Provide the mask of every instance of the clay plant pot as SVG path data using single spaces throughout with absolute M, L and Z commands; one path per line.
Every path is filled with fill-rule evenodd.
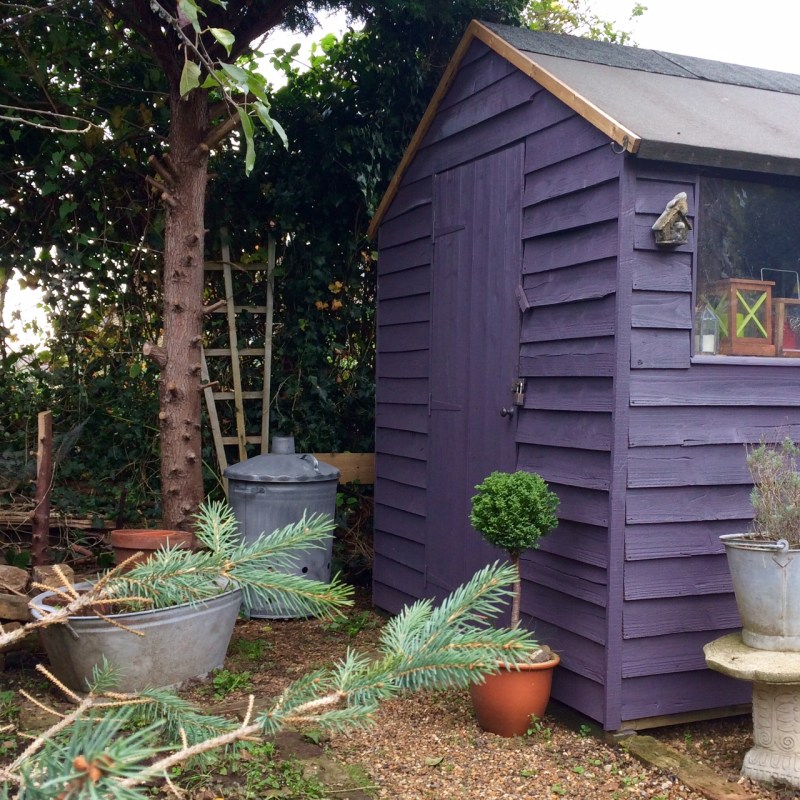
M 129 564 L 128 569 L 148 559 L 157 550 L 165 547 L 189 549 L 194 548 L 194 537 L 192 533 L 175 530 L 131 529 L 118 529 L 112 531 L 110 535 L 110 542 L 114 553 L 115 561 L 118 565 L 138 552 L 143 554 Z
M 553 659 L 544 662 L 521 665 L 519 670 L 501 664 L 499 673 L 487 675 L 484 683 L 470 685 L 470 692 L 478 723 L 483 730 L 505 737 L 523 736 L 531 726 L 533 717 L 540 718 L 544 716 L 550 696 L 553 671 L 560 661 L 558 654 L 553 654 Z

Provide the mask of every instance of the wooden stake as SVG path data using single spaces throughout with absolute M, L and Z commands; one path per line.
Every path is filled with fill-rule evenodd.
M 38 415 L 37 479 L 36 484 L 35 507 L 32 530 L 32 566 L 40 566 L 47 563 L 47 548 L 50 524 L 50 508 L 53 473 L 53 448 L 52 411 L 45 411 Z

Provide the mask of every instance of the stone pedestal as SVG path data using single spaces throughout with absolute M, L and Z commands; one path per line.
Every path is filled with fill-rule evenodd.
M 800 652 L 783 652 L 755 649 L 743 644 L 740 633 L 726 635 L 704 646 L 704 653 L 708 667 L 729 676 L 753 682 L 753 711 L 754 747 L 746 753 L 741 774 L 760 782 L 782 782 L 800 789 Z

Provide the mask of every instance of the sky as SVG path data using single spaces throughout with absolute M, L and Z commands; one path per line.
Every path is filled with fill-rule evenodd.
M 641 0 L 647 9 L 642 17 L 629 21 L 630 12 L 634 5 L 633 0 L 589 0 L 590 9 L 601 18 L 616 21 L 619 29 L 633 32 L 632 41 L 642 47 L 756 67 L 800 74 L 800 0 L 765 0 L 761 3 L 727 0 Z
M 629 19 L 636 0 L 586 0 L 591 11 L 603 19 L 614 20 L 618 29 L 632 32 L 632 42 L 642 47 L 769 69 L 800 74 L 800 0 L 763 0 L 763 5 L 734 0 L 640 0 L 647 9 L 641 17 Z M 339 35 L 347 27 L 344 15 L 335 13 L 324 18 L 322 27 L 311 36 L 312 40 L 321 38 L 324 32 L 332 31 Z M 267 48 L 290 47 L 294 35 L 277 32 L 267 41 Z

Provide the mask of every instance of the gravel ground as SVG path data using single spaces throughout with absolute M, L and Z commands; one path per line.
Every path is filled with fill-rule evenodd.
M 370 777 L 375 797 L 396 800 L 493 800 L 497 798 L 573 798 L 577 800 L 640 798 L 655 800 L 700 800 L 704 797 L 667 772 L 647 766 L 618 747 L 588 732 L 590 720 L 569 727 L 558 715 L 544 717 L 526 736 L 506 740 L 478 729 L 466 690 L 410 695 L 383 705 L 372 728 L 332 736 L 327 745 L 329 753 L 347 764 L 358 765 Z M 238 636 L 266 636 L 269 643 L 267 662 L 256 678 L 258 694 L 276 693 L 288 680 L 309 669 L 336 660 L 348 646 L 368 651 L 377 639 L 381 618 L 370 613 L 368 596 L 362 595 L 354 616 L 367 624 L 333 632 L 315 620 L 276 622 L 263 634 L 263 623 L 252 621 L 241 627 Z M 726 781 L 748 789 L 757 800 L 800 800 L 800 793 L 786 789 L 767 789 L 738 777 L 742 759 L 751 742 L 748 716 L 644 731 L 711 768 Z
M 412 695 L 384 704 L 371 728 L 332 736 L 325 745 L 330 755 L 365 774 L 372 796 L 394 800 L 486 800 L 519 798 L 593 800 L 624 800 L 643 797 L 652 800 L 702 800 L 703 796 L 684 785 L 673 774 L 644 765 L 622 749 L 589 732 L 589 720 L 566 723 L 559 714 L 548 715 L 522 737 L 506 739 L 483 732 L 477 727 L 466 690 Z M 278 694 L 287 683 L 311 669 L 327 665 L 341 657 L 349 646 L 368 652 L 377 640 L 382 619 L 370 611 L 368 595 L 362 592 L 348 623 L 332 626 L 315 620 L 267 621 L 239 621 L 226 661 L 227 672 L 243 681 L 221 697 L 211 682 L 196 686 L 187 694 L 203 707 L 235 705 L 251 693 L 262 700 Z M 800 791 L 756 786 L 738 776 L 743 756 L 750 745 L 750 718 L 743 717 L 645 731 L 714 770 L 730 787 L 746 788 L 755 800 L 800 800 Z M 22 674 L 12 667 L 3 677 L 6 689 L 15 685 Z M 24 660 L 22 673 L 30 674 L 34 654 Z M 244 796 L 232 790 L 225 800 Z M 329 800 L 342 795 L 331 793 Z

